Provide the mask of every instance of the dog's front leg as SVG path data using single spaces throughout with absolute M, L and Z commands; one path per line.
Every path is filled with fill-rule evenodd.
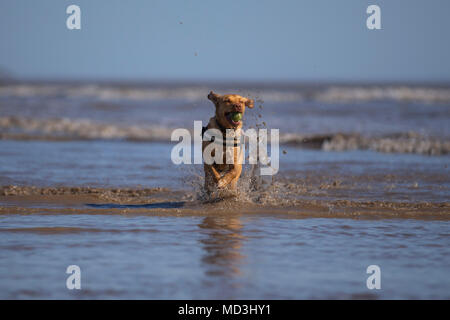
M 209 174 L 212 175 L 213 178 L 216 183 L 221 179 L 221 175 L 220 174 L 214 166 L 215 165 L 205 165 L 205 169 L 208 170 Z
M 241 148 L 234 148 L 233 151 L 233 163 L 229 171 L 225 173 L 218 182 L 218 186 L 219 188 L 223 188 L 231 184 L 231 189 L 236 189 L 237 180 L 238 180 L 241 174 L 242 170 L 243 156 L 244 156 Z
M 219 188 L 223 188 L 227 186 L 234 180 L 240 176 L 242 170 L 242 166 L 240 165 L 233 165 L 233 167 L 225 174 L 220 178 L 218 182 L 218 186 Z

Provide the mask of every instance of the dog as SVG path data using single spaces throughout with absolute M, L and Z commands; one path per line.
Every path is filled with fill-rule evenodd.
M 203 136 L 207 129 L 216 129 L 220 131 L 222 135 L 222 141 L 203 141 L 202 145 L 203 155 L 206 148 L 212 143 L 221 143 L 223 150 L 223 159 L 222 163 L 215 163 L 210 164 L 204 163 L 205 183 L 205 189 L 210 193 L 219 190 L 226 189 L 234 191 L 237 189 L 237 183 L 242 172 L 243 154 L 240 144 L 235 141 L 240 141 L 241 131 L 243 124 L 243 117 L 246 107 L 250 108 L 254 108 L 254 100 L 235 94 L 218 95 L 212 91 L 207 96 L 210 101 L 212 101 L 215 107 L 215 116 L 210 119 L 208 125 L 203 128 Z M 227 129 L 231 132 L 235 142 L 232 146 L 226 147 L 225 143 L 226 139 Z M 226 149 L 232 149 L 233 164 L 226 164 Z M 214 158 L 214 150 L 211 154 Z

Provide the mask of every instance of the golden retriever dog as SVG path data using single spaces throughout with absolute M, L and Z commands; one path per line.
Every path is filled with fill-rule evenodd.
M 222 135 L 222 140 L 203 141 L 202 145 L 203 155 L 205 150 L 212 142 L 221 145 L 223 149 L 223 159 L 222 163 L 215 163 L 210 164 L 204 163 L 205 181 L 205 189 L 209 192 L 223 189 L 236 190 L 238 181 L 242 171 L 243 155 L 240 144 L 241 130 L 243 123 L 243 117 L 246 107 L 254 108 L 254 100 L 234 94 L 219 95 L 211 91 L 207 97 L 215 104 L 215 116 L 211 118 L 207 126 L 203 128 L 202 137 L 207 129 L 216 129 L 220 131 Z M 227 163 L 226 158 L 226 153 L 227 149 L 232 152 L 233 163 Z M 234 135 L 234 143 L 228 146 L 225 145 L 227 134 L 227 129 L 231 136 L 228 141 L 233 142 Z M 214 151 L 212 151 L 210 156 L 214 157 Z

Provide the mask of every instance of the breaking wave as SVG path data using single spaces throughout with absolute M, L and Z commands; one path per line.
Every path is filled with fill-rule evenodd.
M 382 87 L 339 87 L 331 87 L 318 93 L 316 97 L 317 100 L 327 102 L 336 102 L 371 101 L 388 100 L 406 102 L 439 103 L 450 103 L 450 88 L 415 87 L 398 86 Z
M 410 86 L 388 85 L 378 86 L 373 85 L 361 86 L 341 86 L 333 85 L 309 86 L 294 85 L 278 89 L 265 86 L 240 89 L 220 85 L 220 90 L 225 92 L 238 91 L 265 101 L 280 102 L 310 100 L 325 102 L 354 102 L 380 100 L 387 100 L 403 102 L 440 103 L 446 104 L 450 103 L 450 87 L 424 86 Z M 0 97 L 56 97 L 79 98 L 92 98 L 102 100 L 113 100 L 117 99 L 134 100 L 149 100 L 182 99 L 188 101 L 201 101 L 205 99 L 205 93 L 211 89 L 211 85 L 169 86 L 160 87 L 150 86 L 80 84 L 8 84 L 0 86 Z
M 40 119 L 10 116 L 12 117 L 0 117 L 0 139 L 9 140 L 45 140 L 49 141 L 68 140 L 116 140 L 158 142 L 169 142 L 173 128 L 169 128 L 157 125 L 137 126 L 139 125 L 123 126 L 107 123 L 100 123 L 85 119 L 54 118 L 50 119 Z M 370 150 L 388 153 L 410 153 L 432 155 L 445 155 L 450 153 L 450 141 L 446 139 L 425 136 L 415 132 L 391 134 L 381 136 L 367 136 L 357 133 L 307 134 L 291 133 L 280 133 L 280 143 L 283 144 L 305 148 L 321 149 L 325 151 Z
M 408 153 L 432 155 L 444 155 L 450 153 L 450 141 L 432 137 L 428 137 L 415 132 L 392 134 L 378 137 L 374 136 L 365 136 L 357 133 L 347 134 L 340 133 L 321 135 L 309 135 L 287 134 L 280 137 L 280 143 L 284 143 L 301 147 L 306 147 L 319 148 L 325 151 L 369 150 L 387 153 Z
M 55 97 L 78 98 L 91 98 L 101 100 L 132 100 L 141 101 L 175 99 L 181 99 L 187 101 L 203 101 L 206 97 L 206 93 L 212 88 L 205 86 L 165 87 L 136 87 L 93 85 L 81 85 L 77 86 L 73 85 L 27 84 L 16 84 L 10 85 L 0 86 L 0 97 Z M 257 89 L 242 90 L 234 88 L 223 88 L 220 90 L 229 91 L 239 91 L 251 96 L 273 101 L 296 101 L 301 100 L 305 97 L 301 92 L 282 90 L 267 89 L 262 91 Z
M 106 124 L 94 122 L 90 120 L 84 119 L 55 118 L 51 119 L 35 119 L 23 117 L 13 117 L 0 117 L 0 138 L 4 139 L 25 140 L 94 140 L 106 139 L 145 141 L 168 141 L 170 138 L 171 130 L 167 128 L 155 125 L 145 126 L 122 126 L 111 124 Z

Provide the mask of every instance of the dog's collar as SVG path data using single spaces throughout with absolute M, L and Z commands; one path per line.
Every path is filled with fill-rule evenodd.
M 236 138 L 237 137 L 234 137 L 233 142 L 233 144 L 229 143 L 228 145 L 226 139 L 224 139 L 224 132 L 221 130 L 220 130 L 222 134 L 222 139 L 216 139 L 216 136 L 210 135 L 205 131 L 209 130 L 207 126 L 203 127 L 202 128 L 202 141 L 205 136 L 210 141 L 214 143 L 221 144 L 225 147 L 230 147 L 232 146 L 237 147 L 241 145 L 240 136 Z M 220 123 L 219 125 L 217 121 L 216 122 L 221 128 Z

